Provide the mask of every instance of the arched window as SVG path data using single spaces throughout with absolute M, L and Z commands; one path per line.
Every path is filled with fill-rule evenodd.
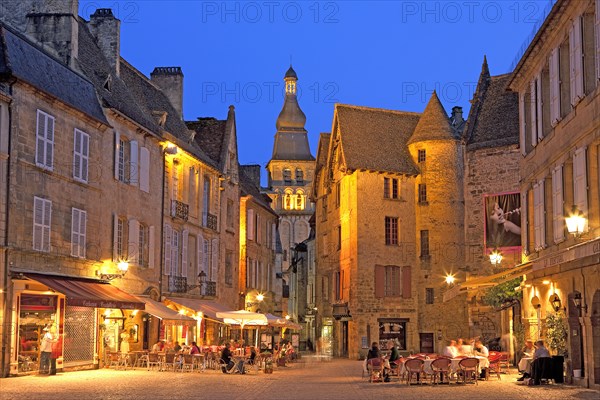
M 290 189 L 286 189 L 283 199 L 284 200 L 283 205 L 285 210 L 293 210 L 294 208 L 294 197 L 295 197 Z
M 301 190 L 297 190 L 295 197 L 295 209 L 298 210 L 304 210 L 305 206 L 305 196 L 303 191 Z
M 304 183 L 303 173 L 302 169 L 298 168 L 297 168 L 295 172 L 296 178 L 296 184 L 299 185 L 303 185 Z

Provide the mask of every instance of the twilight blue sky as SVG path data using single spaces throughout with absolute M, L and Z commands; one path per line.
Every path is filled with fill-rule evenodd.
M 121 21 L 121 55 L 148 76 L 155 66 L 182 66 L 184 74 L 184 113 L 187 121 L 202 116 L 226 117 L 228 105 L 233 104 L 236 108 L 240 162 L 266 165 L 271 156 L 276 120 L 283 103 L 283 76 L 290 63 L 290 55 L 298 76 L 301 95 L 299 102 L 306 115 L 311 151 L 316 155 L 319 132 L 330 132 L 334 103 L 343 103 L 401 110 L 422 112 L 434 87 L 448 113 L 454 105 L 462 105 L 466 117 L 485 53 L 492 75 L 508 73 L 526 40 L 530 39 L 551 0 L 463 1 L 388 1 L 382 2 L 342 1 L 180 1 L 154 0 L 92 1 L 80 0 L 80 15 L 87 19 L 96 8 L 109 7 Z

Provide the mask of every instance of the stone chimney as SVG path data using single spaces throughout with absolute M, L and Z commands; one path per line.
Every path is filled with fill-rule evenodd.
M 253 164 L 254 165 L 242 165 L 240 166 L 242 169 L 244 173 L 250 180 L 253 184 L 254 186 L 260 190 L 261 184 L 260 186 L 261 172 L 261 167 L 262 166 Z
M 120 72 L 120 21 L 113 14 L 111 9 L 107 8 L 99 8 L 90 16 L 90 20 L 88 24 L 89 29 L 96 39 L 96 43 L 109 63 L 116 75 L 119 76 Z
M 160 88 L 170 101 L 172 105 L 179 114 L 179 118 L 183 119 L 183 75 L 181 67 L 156 67 L 150 75 L 153 83 Z
M 463 112 L 462 107 L 458 106 L 454 106 L 452 109 L 451 120 L 452 118 L 452 123 L 455 127 L 459 125 L 464 121 L 463 116 Z
M 0 1 L 0 20 L 6 23 L 27 36 L 33 41 L 38 43 L 44 50 L 54 55 L 67 65 L 74 67 L 73 61 L 78 57 L 78 0 L 21 0 L 19 1 Z

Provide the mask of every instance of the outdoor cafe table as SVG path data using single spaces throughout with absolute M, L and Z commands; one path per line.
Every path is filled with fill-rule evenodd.
M 531 374 L 531 366 L 533 362 L 533 358 L 531 357 L 522 357 L 518 364 L 518 370 L 526 373 Z

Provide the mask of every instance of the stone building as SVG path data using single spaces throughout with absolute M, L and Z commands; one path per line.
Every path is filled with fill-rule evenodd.
M 600 221 L 599 165 L 600 159 L 600 35 L 600 0 L 577 1 L 557 1 L 520 59 L 507 86 L 519 96 L 520 146 L 522 156 L 520 163 L 521 178 L 520 191 L 522 198 L 523 258 L 526 275 L 523 290 L 523 320 L 527 334 L 532 338 L 548 339 L 549 334 L 546 323 L 551 318 L 562 318 L 568 328 L 566 347 L 570 367 L 566 376 L 575 376 L 574 383 L 595 388 L 600 387 L 600 280 L 598 257 L 600 246 L 598 236 Z M 575 216 L 580 222 L 579 229 L 572 229 L 567 226 Z
M 298 77 L 291 65 L 285 75 L 285 98 L 283 107 L 277 119 L 276 126 L 277 130 L 271 159 L 267 165 L 268 175 L 268 193 L 272 200 L 272 208 L 280 215 L 279 230 L 283 256 L 284 287 L 289 287 L 289 294 L 297 289 L 290 285 L 290 279 L 285 276 L 293 262 L 291 253 L 294 246 L 308 238 L 310 229 L 309 221 L 314 212 L 314 206 L 311 200 L 311 190 L 315 165 L 315 160 L 310 151 L 307 133 L 305 129 L 306 117 L 298 104 L 297 93 L 297 85 Z M 289 314 L 294 320 L 298 320 L 298 314 Z M 287 305 L 292 310 L 297 308 L 291 302 Z M 288 313 L 287 308 L 282 311 Z
M 277 227 L 279 216 L 271 207 L 271 198 L 260 191 L 260 165 L 243 165 L 241 169 L 240 223 L 240 252 L 239 267 L 240 293 L 243 303 L 240 308 L 244 308 L 251 311 L 280 315 L 282 311 L 281 294 L 282 288 L 280 279 L 276 279 L 277 274 L 281 274 L 281 266 L 276 261 L 275 255 L 278 231 Z

